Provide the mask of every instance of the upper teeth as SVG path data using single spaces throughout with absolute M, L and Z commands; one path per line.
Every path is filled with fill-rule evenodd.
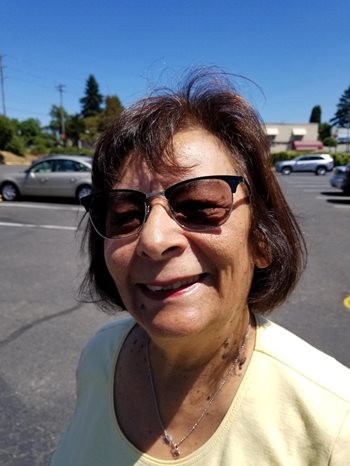
M 196 282 L 199 278 L 200 277 L 198 274 L 197 276 L 179 281 L 173 283 L 168 285 L 163 286 L 151 285 L 146 285 L 148 289 L 155 292 L 160 291 L 174 290 L 183 286 L 192 284 Z

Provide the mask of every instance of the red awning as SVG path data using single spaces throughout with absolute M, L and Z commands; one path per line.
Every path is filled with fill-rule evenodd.
M 319 149 L 323 149 L 323 143 L 320 141 L 293 141 L 293 148 L 297 150 L 308 150 Z

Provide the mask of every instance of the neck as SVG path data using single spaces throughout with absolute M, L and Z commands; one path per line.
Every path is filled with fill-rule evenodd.
M 221 359 L 221 364 L 218 364 L 216 354 L 213 356 L 211 363 L 203 367 L 197 365 L 196 370 L 196 377 L 192 366 L 192 377 L 186 378 L 178 376 L 167 385 L 155 381 L 154 372 L 152 369 L 150 354 L 150 339 L 146 348 L 146 358 L 153 401 L 155 410 L 162 433 L 163 442 L 168 446 L 173 457 L 176 458 L 180 456 L 183 443 L 190 437 L 205 418 L 214 402 L 218 403 L 219 396 L 231 377 L 236 374 L 241 375 L 243 365 L 246 360 L 245 356 L 246 346 L 248 342 L 251 326 L 249 317 L 243 336 L 239 340 L 238 344 L 230 344 L 229 337 L 225 340 L 221 348 L 216 351 Z M 163 417 L 162 412 L 168 414 L 170 405 L 174 402 L 176 407 L 175 411 L 170 408 L 170 412 L 179 412 L 179 406 L 184 407 L 188 402 L 183 402 L 186 398 L 190 400 L 190 411 L 185 409 L 183 416 L 192 411 L 193 402 L 196 398 L 195 405 L 203 406 L 199 413 L 191 422 L 190 427 L 179 437 L 174 438 L 167 428 L 174 415 Z M 222 406 L 217 409 L 222 412 L 227 410 L 227 405 L 222 411 Z M 167 401 L 166 406 L 166 410 L 162 409 L 164 405 L 164 399 Z M 224 373 L 220 368 L 225 365 Z M 186 370 L 181 372 L 184 376 Z M 163 373 L 161 378 L 164 381 Z M 215 372 L 219 369 L 218 373 Z
M 172 384 L 176 381 L 192 380 L 200 376 L 201 378 L 206 376 L 211 379 L 214 379 L 221 376 L 237 355 L 244 339 L 250 340 L 246 335 L 250 319 L 249 312 L 245 312 L 236 324 L 234 329 L 229 325 L 219 333 L 211 332 L 206 336 L 201 335 L 195 336 L 175 338 L 156 338 L 151 336 L 149 343 L 149 355 L 153 370 L 158 384 L 165 385 Z

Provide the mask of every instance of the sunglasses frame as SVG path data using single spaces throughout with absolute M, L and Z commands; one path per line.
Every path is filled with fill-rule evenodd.
M 190 228 L 180 223 L 176 218 L 169 202 L 169 198 L 172 191 L 185 184 L 196 181 L 205 180 L 221 180 L 227 183 L 231 190 L 232 194 L 236 193 L 237 188 L 240 183 L 245 183 L 250 194 L 250 189 L 249 185 L 244 177 L 235 175 L 211 175 L 187 179 L 170 186 L 163 191 L 156 191 L 148 193 L 132 189 L 117 189 L 95 192 L 81 198 L 80 201 L 85 210 L 89 215 L 90 221 L 94 229 L 98 235 L 105 239 L 121 240 L 122 239 L 137 235 L 141 230 L 147 220 L 150 210 L 149 199 L 155 196 L 164 196 L 167 200 L 171 218 L 182 228 L 188 231 L 194 231 L 203 232 L 216 229 L 227 221 L 232 211 L 233 199 L 232 200 L 231 208 L 225 220 L 218 225 L 198 228 Z M 91 211 L 91 207 L 95 199 L 118 192 L 125 193 L 136 193 L 144 198 L 145 212 L 143 220 L 138 229 L 129 234 L 118 237 L 107 237 L 100 232 L 94 223 Z

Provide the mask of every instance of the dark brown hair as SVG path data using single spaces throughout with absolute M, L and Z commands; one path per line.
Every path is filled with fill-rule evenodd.
M 251 311 L 265 314 L 284 301 L 294 287 L 305 265 L 306 259 L 306 246 L 299 227 L 283 195 L 271 168 L 269 145 L 262 121 L 253 109 L 234 89 L 226 75 L 206 70 L 191 73 L 178 90 L 162 90 L 133 104 L 109 127 L 98 141 L 93 162 L 92 175 L 94 190 L 99 191 L 113 189 L 126 157 L 134 154 L 141 155 L 151 169 L 162 173 L 177 166 L 169 146 L 174 136 L 179 130 L 194 126 L 201 127 L 217 137 L 231 151 L 235 166 L 247 180 L 251 189 L 250 198 L 252 217 L 250 240 L 255 252 L 264 248 L 271 265 L 262 269 L 255 269 L 248 300 Z M 88 223 L 86 233 L 90 262 L 88 270 L 80 289 L 81 296 L 94 302 L 106 312 L 114 312 L 123 306 L 119 293 L 108 271 L 104 259 L 103 240 Z

